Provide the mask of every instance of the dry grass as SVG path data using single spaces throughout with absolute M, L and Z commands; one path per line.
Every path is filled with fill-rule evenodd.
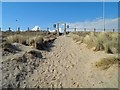
M 2 44 L 2 48 L 3 50 L 11 53 L 15 53 L 16 51 L 20 51 L 20 49 L 19 48 L 15 46 L 10 43 L 6 42 L 5 42 L 3 43 Z
M 29 46 L 33 46 L 34 48 L 42 50 L 44 47 L 45 46 L 46 48 L 47 45 L 45 44 L 49 44 L 47 43 L 53 41 L 56 39 L 56 32 L 50 33 L 49 31 L 49 33 L 45 31 L 46 32 L 40 31 L 42 32 L 38 31 L 28 31 L 24 32 L 20 32 L 19 34 L 15 32 L 10 32 L 12 33 L 8 32 L 3 32 L 3 39 L 5 43 L 12 43 L 10 44 L 15 43 L 19 43 Z M 45 39 L 47 36 L 47 40 Z
M 42 49 L 43 41 L 43 37 L 41 36 L 36 36 L 29 39 L 29 46 L 32 46 L 37 49 Z
M 18 43 L 25 44 L 26 42 L 26 37 L 21 35 L 16 35 L 18 34 L 14 35 L 13 35 L 6 37 L 6 42 L 11 43 Z
M 3 42 L 5 43 L 2 43 L 2 47 L 3 49 L 7 48 L 11 48 L 12 46 L 12 44 L 7 42 Z
M 100 70 L 105 70 L 109 68 L 114 64 L 116 64 L 120 63 L 120 58 L 114 57 L 106 57 L 108 58 L 104 58 L 97 62 L 95 64 L 96 67 L 102 69 Z
M 115 33 L 111 32 L 73 32 L 72 34 L 73 40 L 78 41 L 76 42 L 80 41 L 86 44 L 88 48 L 92 48 L 95 47 L 95 50 L 93 51 L 103 51 L 103 49 L 106 53 L 110 53 L 113 54 L 118 53 L 118 45 L 119 47 L 118 43 L 119 45 L 118 41 L 119 37 L 118 38 L 118 33 L 114 32 Z
M 78 36 L 79 35 L 74 35 L 73 38 L 73 40 L 77 41 L 75 42 L 81 41 L 82 43 L 82 37 Z
M 96 45 L 97 38 L 92 31 L 90 34 L 85 36 L 83 41 L 86 45 L 87 43 L 87 47 L 90 48 L 97 46 Z

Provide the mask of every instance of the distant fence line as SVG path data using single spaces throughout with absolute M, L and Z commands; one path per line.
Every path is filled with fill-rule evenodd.
M 105 31 L 112 32 L 116 32 L 120 31 L 120 29 L 102 29 L 90 28 L 68 28 L 71 29 L 73 31 L 89 31 L 100 32 L 98 31 L 103 32 L 101 31 L 107 32 Z
M 115 28 L 111 29 L 104 29 L 90 28 L 67 28 L 67 31 L 70 31 L 68 30 L 73 31 L 90 31 L 99 32 L 97 31 L 103 32 L 101 31 L 107 32 L 105 31 L 114 32 L 119 32 L 120 30 L 120 29 L 113 29 Z M 35 30 L 31 30 L 29 27 L 25 30 L 23 31 L 49 31 L 49 30 L 48 26 L 46 29 L 42 29 L 38 28 Z M 13 32 L 17 31 L 21 31 L 21 28 L 19 26 L 16 31 L 15 29 Z M 8 27 L 8 30 L 5 31 L 12 31 L 11 27 Z M 0 31 L 2 31 L 2 28 L 0 26 Z
M 37 28 L 36 30 L 33 30 L 28 27 L 27 29 L 22 32 L 26 31 L 44 31 L 48 30 L 48 28 L 44 29 Z M 21 28 L 19 27 L 16 29 L 14 30 L 10 28 L 12 27 L 8 27 L 8 29 L 4 31 L 13 31 L 11 32 L 21 31 L 22 33 Z M 0 31 L 3 31 L 1 27 L 0 26 Z

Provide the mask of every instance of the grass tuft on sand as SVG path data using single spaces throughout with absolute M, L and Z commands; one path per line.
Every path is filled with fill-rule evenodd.
M 95 63 L 95 67 L 102 69 L 100 70 L 105 70 L 109 68 L 114 64 L 116 64 L 120 63 L 120 58 L 114 57 L 106 57 L 108 58 L 103 58 L 99 61 Z
M 93 48 L 94 47 L 95 48 L 94 51 L 103 51 L 103 49 L 106 53 L 110 54 L 108 53 L 113 54 L 119 53 L 118 52 L 118 45 L 119 47 L 118 42 L 119 36 L 118 38 L 118 33 L 114 32 L 115 33 L 111 32 L 84 32 L 78 31 L 80 32 L 76 31 L 78 32 L 72 32 L 72 34 L 70 34 L 73 38 L 74 41 L 84 43 L 86 44 L 88 48 Z
M 16 35 L 13 35 L 6 37 L 6 42 L 11 43 L 18 43 L 25 44 L 26 43 L 26 39 L 23 35 L 19 35 L 15 34 Z

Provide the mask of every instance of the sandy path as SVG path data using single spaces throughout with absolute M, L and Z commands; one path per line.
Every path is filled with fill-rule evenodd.
M 113 70 L 117 67 L 115 66 L 106 71 L 101 71 L 93 67 L 92 63 L 93 63 L 101 58 L 108 56 L 113 56 L 111 55 L 106 54 L 103 52 L 94 52 L 91 50 L 87 49 L 85 45 L 83 44 L 79 45 L 74 42 L 71 37 L 59 36 L 55 41 L 53 45 L 55 45 L 54 46 L 50 52 L 43 51 L 44 57 L 45 55 L 43 62 L 40 63 L 40 67 L 36 70 L 35 71 L 33 75 L 27 79 L 27 87 L 42 87 L 46 88 L 51 87 L 60 88 L 64 87 L 65 88 L 94 88 L 92 87 L 101 88 L 117 88 L 118 86 L 118 77 L 117 70 Z

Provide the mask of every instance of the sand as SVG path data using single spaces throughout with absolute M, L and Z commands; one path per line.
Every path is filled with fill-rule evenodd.
M 40 88 L 118 88 L 118 70 L 117 65 L 114 65 L 109 68 L 110 69 L 105 70 L 101 70 L 98 68 L 97 68 L 94 66 L 95 62 L 101 60 L 99 59 L 106 57 L 115 56 L 117 55 L 111 54 L 107 54 L 102 51 L 95 52 L 91 49 L 88 49 L 85 44 L 81 44 L 77 43 L 74 42 L 71 37 L 67 36 L 60 36 L 54 41 L 53 46 L 49 52 L 47 51 L 41 51 L 43 57 L 41 62 L 38 64 L 40 64 L 38 68 L 34 70 L 34 73 L 29 76 L 31 77 L 27 77 L 25 80 L 21 81 L 21 83 L 25 82 L 25 83 L 24 87 L 35 88 L 33 87 Z M 5 58 L 4 56 L 3 58 Z

